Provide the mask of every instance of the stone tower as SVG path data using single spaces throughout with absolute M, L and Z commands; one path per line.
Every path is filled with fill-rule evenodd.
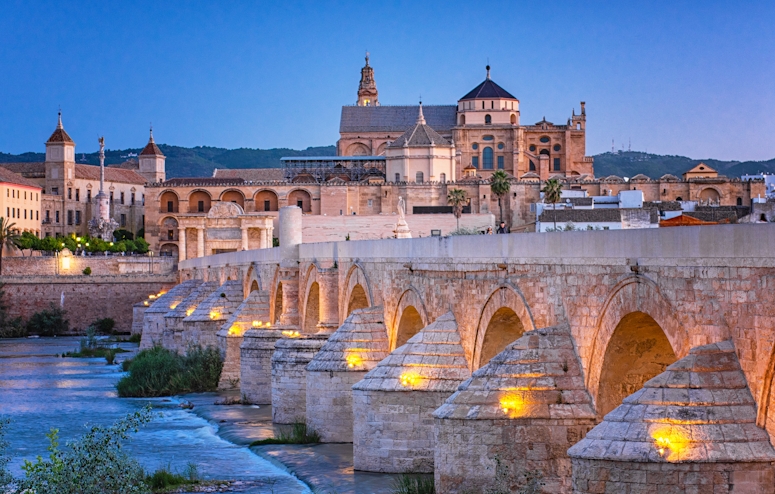
M 366 63 L 361 72 L 361 78 L 358 91 L 358 97 L 357 106 L 379 106 L 378 97 L 378 93 L 374 76 L 374 70 L 369 64 L 369 55 L 367 51 L 365 59 Z
M 58 117 L 58 123 L 56 128 L 46 143 L 46 157 L 45 161 L 46 175 L 45 193 L 55 195 L 64 195 L 65 181 L 74 179 L 75 161 L 75 143 L 63 128 L 60 110 Z
M 155 183 L 164 182 L 166 177 L 165 162 L 166 158 L 154 141 L 151 127 L 149 142 L 142 151 L 139 156 L 139 174 L 145 178 L 149 183 Z

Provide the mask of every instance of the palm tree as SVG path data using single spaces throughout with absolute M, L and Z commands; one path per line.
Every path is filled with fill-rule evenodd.
M 15 223 L 11 223 L 7 218 L 0 217 L 0 276 L 2 273 L 2 258 L 3 250 L 7 247 L 10 249 L 17 248 L 19 240 L 21 238 L 16 227 Z
M 500 222 L 503 222 L 502 206 L 501 201 L 502 197 L 510 192 L 510 183 L 508 175 L 502 170 L 497 170 L 491 177 L 491 191 L 498 199 L 500 214 Z
M 556 220 L 556 203 L 560 202 L 561 196 L 562 184 L 557 178 L 553 178 L 546 181 L 544 188 L 540 191 L 544 193 L 544 203 L 549 203 L 553 204 L 553 214 L 554 230 L 557 231 Z
M 457 230 L 460 230 L 459 224 L 459 220 L 462 215 L 463 208 L 467 203 L 467 195 L 465 191 L 461 189 L 449 189 L 447 199 L 449 205 L 453 206 L 453 213 L 456 218 L 457 224 Z

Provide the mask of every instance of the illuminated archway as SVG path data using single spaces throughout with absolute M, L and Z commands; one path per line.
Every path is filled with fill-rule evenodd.
M 276 290 L 273 307 L 274 308 L 273 315 L 273 324 L 277 324 L 282 314 L 283 308 L 283 301 L 282 303 L 283 295 L 283 290 L 282 283 L 278 283 Z
M 238 190 L 230 189 L 222 193 L 220 200 L 224 202 L 232 202 L 237 204 L 244 209 L 245 198 L 242 192 Z
M 350 268 L 346 277 L 339 303 L 339 311 L 340 325 L 349 316 L 352 310 L 374 306 L 379 304 L 373 297 L 369 282 L 363 270 L 358 264 L 354 264 Z
M 347 310 L 347 317 L 355 310 L 369 307 L 368 299 L 366 295 L 365 291 L 361 285 L 357 284 L 352 290 L 348 301 Z
M 413 336 L 430 323 L 425 305 L 419 292 L 416 288 L 410 285 L 400 296 L 394 312 L 389 332 L 390 348 L 393 350 L 403 345 Z
M 478 366 L 481 367 L 488 363 L 490 359 L 502 351 L 510 344 L 522 336 L 524 332 L 524 327 L 518 315 L 509 307 L 501 307 L 492 315 L 487 326 L 482 345 Z
M 396 331 L 396 339 L 394 349 L 404 345 L 410 338 L 420 332 L 423 328 L 425 326 L 418 310 L 413 306 L 408 306 L 402 313 Z
M 316 280 L 311 285 L 307 294 L 305 311 L 304 316 L 304 322 L 303 333 L 313 333 L 317 332 L 317 326 L 319 322 L 319 285 Z
M 597 403 L 598 416 L 602 417 L 621 404 L 623 399 L 642 388 L 646 381 L 663 372 L 667 366 L 675 362 L 677 358 L 663 330 L 651 316 L 642 312 L 632 312 L 623 317 L 616 327 L 606 349 L 598 388 Z
M 535 321 L 522 293 L 514 285 L 506 284 L 495 289 L 488 298 L 480 313 L 471 363 L 473 371 L 487 363 L 492 356 L 496 355 L 525 332 L 535 329 Z M 514 335 L 518 335 L 510 341 L 506 341 Z
M 254 198 L 255 210 L 258 212 L 278 211 L 278 198 L 276 192 L 269 190 L 262 190 L 257 192 Z

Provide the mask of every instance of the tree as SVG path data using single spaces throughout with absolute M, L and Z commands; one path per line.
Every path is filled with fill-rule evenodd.
M 8 218 L 0 217 L 0 276 L 2 273 L 2 259 L 3 251 L 6 247 L 10 249 L 17 248 L 21 238 L 16 227 L 15 223 L 9 222 Z
M 502 197 L 509 193 L 510 189 L 510 181 L 508 175 L 502 170 L 497 170 L 491 177 L 491 191 L 498 199 L 500 214 L 500 221 L 503 222 L 502 201 L 501 203 Z
M 560 202 L 561 196 L 562 184 L 557 178 L 553 178 L 546 181 L 544 188 L 540 191 L 544 193 L 544 203 L 549 203 L 553 204 L 553 216 L 554 230 L 557 231 L 556 218 L 556 203 Z
M 467 195 L 465 191 L 461 189 L 449 189 L 447 199 L 449 205 L 451 205 L 453 209 L 453 213 L 456 219 L 457 223 L 457 230 L 460 230 L 459 220 L 462 215 L 463 208 L 467 203 Z

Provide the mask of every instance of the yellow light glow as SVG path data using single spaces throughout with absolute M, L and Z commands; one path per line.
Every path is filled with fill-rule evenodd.
M 667 461 L 676 461 L 684 450 L 689 446 L 689 439 L 683 431 L 676 427 L 669 425 L 663 425 L 652 430 L 651 435 L 654 441 L 654 445 L 659 455 Z
M 228 332 L 229 335 L 235 336 L 241 336 L 243 333 L 242 329 L 236 324 L 231 326 Z
M 268 321 L 266 324 L 266 328 L 269 328 L 271 325 Z
M 510 393 L 502 397 L 499 402 L 502 412 L 509 417 L 519 416 L 525 407 L 525 401 L 522 395 Z
M 65 256 L 61 258 L 62 260 L 62 269 L 65 270 L 69 270 L 70 268 L 70 258 L 69 256 Z
M 147 306 L 149 306 L 149 302 L 146 300 L 145 302 L 144 300 L 144 305 Z
M 422 378 L 418 373 L 412 372 L 405 372 L 400 375 L 399 379 L 402 386 L 407 387 L 413 387 L 418 385 Z
M 351 354 L 346 357 L 348 368 L 352 368 L 357 367 L 362 365 L 363 361 L 363 359 L 357 354 Z
M 262 325 L 262 321 L 261 321 L 256 320 L 252 321 L 252 327 L 257 328 L 255 327 L 260 327 Z
M 216 319 L 218 318 L 220 314 L 217 311 L 213 310 L 214 311 L 210 311 L 209 315 L 211 319 Z
M 170 309 L 174 309 L 173 310 L 179 305 L 177 303 L 170 305 Z
M 186 311 L 186 316 L 190 316 L 194 311 L 194 310 L 195 309 L 191 308 L 187 310 Z
M 282 330 L 282 335 L 289 338 L 296 338 L 300 337 L 300 333 L 297 331 L 288 330 L 284 330 L 283 332 Z
M 150 299 L 155 299 L 156 297 L 156 295 L 152 294 L 147 297 Z

